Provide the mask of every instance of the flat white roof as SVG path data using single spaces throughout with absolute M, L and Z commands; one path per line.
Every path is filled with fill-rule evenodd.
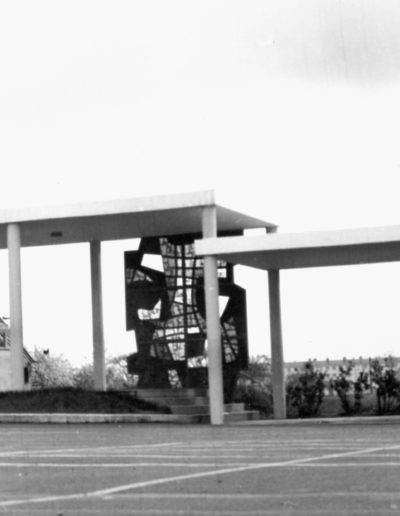
M 265 227 L 275 227 L 271 223 L 216 205 L 213 190 L 197 192 L 84 203 L 78 203 L 66 205 L 0 210 L 0 248 L 7 248 L 6 228 L 8 223 L 18 223 L 21 228 L 21 246 L 32 246 L 85 242 L 96 240 L 114 240 L 173 234 L 202 233 L 202 208 L 206 206 L 216 206 L 218 230 L 240 230 Z
M 196 241 L 196 255 L 214 255 L 235 264 L 240 264 L 266 270 L 271 269 L 282 269 L 374 263 L 396 261 L 400 261 L 400 226 L 393 226 L 314 232 L 292 233 L 282 234 L 272 233 L 264 235 L 215 238 Z

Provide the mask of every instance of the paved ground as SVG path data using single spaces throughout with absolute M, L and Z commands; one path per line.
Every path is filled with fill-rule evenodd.
M 341 515 L 400 515 L 400 425 L 270 426 L 227 426 L 139 425 L 0 425 L 0 514 L 15 515 L 189 515 Z

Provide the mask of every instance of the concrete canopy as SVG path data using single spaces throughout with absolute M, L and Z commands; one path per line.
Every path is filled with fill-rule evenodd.
M 209 238 L 195 241 L 195 253 L 201 256 L 211 256 L 231 262 L 268 271 L 271 348 L 271 364 L 274 416 L 277 420 L 286 418 L 286 396 L 284 370 L 282 327 L 280 300 L 280 269 L 364 264 L 396 261 L 400 261 L 400 226 L 383 227 L 288 234 L 266 234 L 258 236 L 248 236 L 216 238 Z
M 400 260 L 400 225 L 383 227 L 283 234 L 274 233 L 265 235 L 238 237 L 229 237 L 214 239 L 207 239 L 196 241 L 196 253 L 200 255 L 212 255 L 236 264 L 240 264 L 266 270 L 363 264 L 396 261 Z
M 194 233 L 206 237 L 215 237 L 222 231 L 241 232 L 246 229 L 263 228 L 272 231 L 275 225 L 216 205 L 212 190 L 194 193 L 170 195 L 48 207 L 38 207 L 27 209 L 11 209 L 0 211 L 0 249 L 8 249 L 10 295 L 11 383 L 13 390 L 22 390 L 24 385 L 23 370 L 23 322 L 21 276 L 21 248 L 28 246 L 44 246 L 54 244 L 88 243 L 90 248 L 93 342 L 94 386 L 97 390 L 106 390 L 105 350 L 103 324 L 101 259 L 101 241 Z M 224 411 L 221 340 L 218 301 L 218 261 L 212 256 L 204 257 L 204 283 L 207 339 L 208 343 L 210 415 L 212 424 L 222 424 Z
M 241 230 L 251 228 L 274 227 L 272 224 L 216 205 L 213 191 L 199 192 L 100 202 L 82 203 L 60 206 L 39 207 L 24 209 L 11 209 L 0 211 L 0 249 L 7 249 L 7 224 L 18 223 L 21 233 L 21 247 L 124 239 L 173 234 L 202 233 L 202 209 L 208 206 L 216 208 L 218 230 Z

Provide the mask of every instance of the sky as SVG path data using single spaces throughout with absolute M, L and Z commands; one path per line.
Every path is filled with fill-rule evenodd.
M 58 0 L 3 0 L 0 4 L 0 168 L 2 208 L 45 205 L 213 189 L 220 204 L 278 224 L 280 232 L 288 232 L 400 224 L 399 192 L 400 150 L 398 143 L 400 63 L 400 6 L 397 0 L 175 0 Z M 400 354 L 400 326 L 397 319 L 400 306 L 400 264 L 287 271 L 281 272 L 285 360 L 298 360 Z M 26 348 L 48 348 L 78 364 L 91 358 L 90 285 L 88 245 L 22 250 L 24 336 Z M 104 320 L 107 354 L 130 353 L 134 345 L 133 335 L 125 331 L 123 280 L 123 250 L 136 248 L 137 242 L 103 243 Z M 267 273 L 237 267 L 236 280 L 248 290 L 250 354 L 269 354 Z M 8 315 L 7 252 L 0 252 L 0 314 Z

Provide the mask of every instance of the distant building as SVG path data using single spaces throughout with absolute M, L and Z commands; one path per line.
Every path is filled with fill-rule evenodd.
M 12 390 L 11 375 L 11 355 L 9 331 L 9 327 L 4 318 L 0 317 L 0 391 Z M 28 391 L 31 387 L 31 370 L 34 360 L 30 354 L 24 348 L 24 386 Z
M 317 360 L 315 359 L 311 360 L 315 368 L 320 371 L 325 372 L 327 379 L 332 379 L 338 376 L 340 371 L 340 367 L 345 367 L 352 364 L 353 368 L 350 377 L 351 380 L 356 380 L 359 375 L 359 373 L 363 371 L 369 373 L 370 368 L 371 358 L 367 358 L 359 357 L 350 359 L 344 358 L 340 360 L 332 360 L 328 358 L 325 360 Z M 300 372 L 303 368 L 305 361 L 296 361 L 292 362 L 285 362 L 285 375 L 286 377 L 293 373 Z M 391 360 L 395 368 L 395 369 L 400 368 L 400 357 L 391 357 Z M 376 357 L 382 362 L 383 357 Z
M 333 380 L 339 376 L 340 368 L 352 365 L 352 369 L 348 378 L 351 381 L 356 381 L 362 371 L 370 375 L 371 361 L 374 359 L 360 357 L 350 359 L 344 358 L 341 360 L 332 360 L 328 358 L 325 360 L 311 360 L 316 370 L 326 373 L 325 380 L 328 384 L 330 380 Z M 292 362 L 286 362 L 284 368 L 285 378 L 302 371 L 306 361 L 296 361 Z M 391 363 L 396 370 L 400 370 L 400 357 L 390 357 Z M 384 360 L 384 357 L 375 357 L 381 362 Z M 331 391 L 333 389 L 328 388 L 327 391 Z

